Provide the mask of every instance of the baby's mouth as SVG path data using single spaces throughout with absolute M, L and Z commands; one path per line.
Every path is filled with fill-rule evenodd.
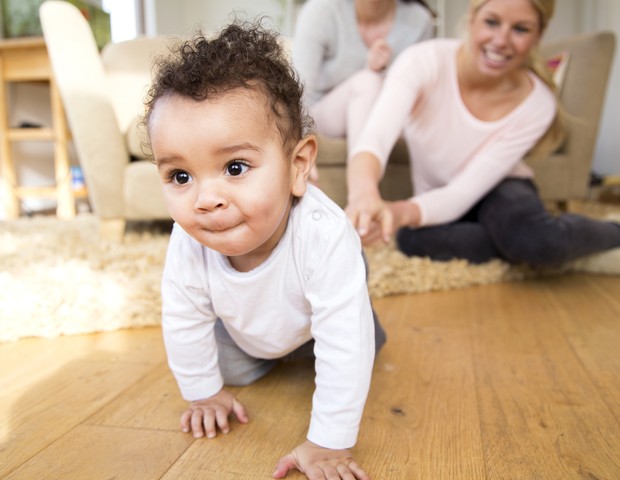
M 220 222 L 214 222 L 202 227 L 203 229 L 209 232 L 214 233 L 220 233 L 225 232 L 231 230 L 235 228 L 240 224 L 234 223 L 226 222 L 228 223 Z

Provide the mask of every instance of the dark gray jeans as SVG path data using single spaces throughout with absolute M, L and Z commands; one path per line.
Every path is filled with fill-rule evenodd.
M 524 263 L 536 266 L 553 266 L 590 254 L 620 246 L 620 223 L 600 221 L 579 215 L 571 214 L 552 215 L 546 209 L 532 180 L 511 178 L 503 181 L 489 193 L 458 221 L 444 225 L 421 228 L 403 228 L 398 231 L 396 239 L 399 249 L 408 256 L 427 256 L 435 260 L 465 259 L 473 263 L 481 263 L 497 258 L 513 263 Z

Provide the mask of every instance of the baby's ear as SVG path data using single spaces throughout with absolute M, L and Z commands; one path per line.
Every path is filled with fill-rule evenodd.
M 296 146 L 293 152 L 291 175 L 291 193 L 297 197 L 301 197 L 305 193 L 307 183 L 311 170 L 315 163 L 318 149 L 317 139 L 315 135 L 308 135 L 300 140 Z

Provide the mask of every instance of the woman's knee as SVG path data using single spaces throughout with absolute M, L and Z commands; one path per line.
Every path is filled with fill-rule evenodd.
M 349 80 L 352 94 L 355 95 L 371 95 L 378 96 L 383 83 L 383 76 L 379 73 L 373 71 L 369 69 L 363 69 L 351 76 Z
M 543 266 L 558 264 L 564 261 L 568 253 L 567 237 L 571 234 L 562 223 L 557 221 L 546 209 L 533 183 L 525 179 L 507 179 L 498 185 L 482 202 L 479 211 L 479 220 L 484 226 L 501 257 L 513 263 L 525 263 Z

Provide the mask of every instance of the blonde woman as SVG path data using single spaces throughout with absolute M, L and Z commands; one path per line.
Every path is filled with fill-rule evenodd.
M 358 142 L 351 153 L 347 175 L 349 194 L 346 210 L 366 245 L 395 235 L 399 249 L 409 256 L 426 256 L 438 260 L 462 258 L 477 264 L 497 257 L 509 262 L 536 265 L 554 265 L 596 252 L 620 246 L 620 224 L 593 220 L 582 216 L 568 214 L 553 216 L 546 211 L 535 186 L 532 170 L 523 162 L 523 157 L 532 150 L 543 155 L 557 145 L 562 130 L 556 95 L 535 53 L 555 7 L 554 0 L 471 0 L 465 40 L 439 39 L 410 47 L 395 60 Z M 412 198 L 391 202 L 382 200 L 377 186 L 394 142 L 401 133 L 406 139 L 412 164 L 412 180 L 415 194 Z

